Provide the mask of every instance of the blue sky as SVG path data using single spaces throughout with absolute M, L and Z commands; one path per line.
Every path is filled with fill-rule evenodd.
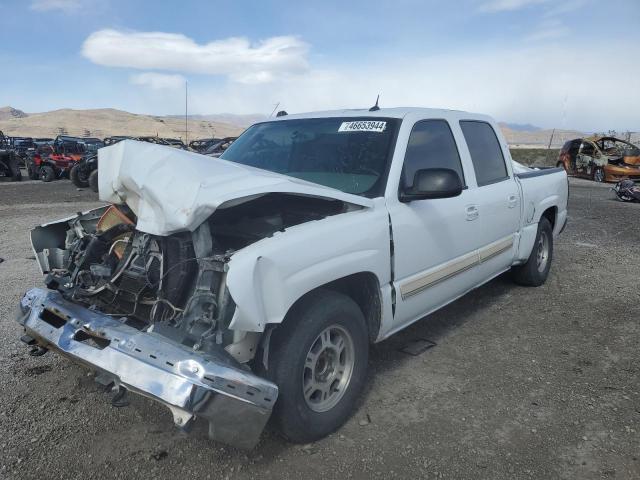
M 0 103 L 33 112 L 62 108 L 118 108 L 139 113 L 180 114 L 184 107 L 184 82 L 188 80 L 191 113 L 269 113 L 277 102 L 290 112 L 371 105 L 380 92 L 382 106 L 427 106 L 484 112 L 506 121 L 585 130 L 640 130 L 639 0 L 559 0 L 365 1 L 224 1 L 184 0 L 180 2 L 136 0 L 0 0 Z

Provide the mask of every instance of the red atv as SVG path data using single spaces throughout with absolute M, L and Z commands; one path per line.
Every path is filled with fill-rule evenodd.
M 51 145 L 44 145 L 40 146 L 27 162 L 27 167 L 29 178 L 34 179 L 40 178 L 44 182 L 48 182 L 60 178 L 68 178 L 71 169 L 82 157 L 85 152 L 85 146 L 81 139 L 74 137 L 62 136 L 58 136 Z

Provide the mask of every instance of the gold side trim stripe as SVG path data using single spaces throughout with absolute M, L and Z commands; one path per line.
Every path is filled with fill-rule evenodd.
M 400 292 L 403 299 L 410 297 L 468 270 L 494 257 L 511 249 L 514 243 L 513 235 L 509 237 L 462 256 L 447 264 L 430 269 L 418 277 L 400 286 Z
M 482 263 L 489 259 L 502 253 L 512 248 L 514 242 L 513 237 L 508 238 L 485 247 L 479 250 L 479 262 Z

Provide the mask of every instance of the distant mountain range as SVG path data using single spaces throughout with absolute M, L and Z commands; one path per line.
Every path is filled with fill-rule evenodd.
M 115 109 L 96 109 L 80 110 L 64 109 L 40 113 L 27 113 L 9 106 L 0 108 L 0 128 L 6 135 L 40 137 L 53 137 L 61 133 L 70 135 L 104 137 L 118 135 L 171 137 L 184 139 L 185 135 L 184 117 L 179 115 L 157 116 L 131 113 Z M 253 114 L 243 115 L 227 113 L 205 115 L 188 115 L 188 139 L 215 137 L 235 136 L 254 123 L 267 119 L 267 115 Z M 509 144 L 516 148 L 547 148 L 552 134 L 552 129 L 543 129 L 534 125 L 502 122 L 500 126 Z M 572 130 L 555 130 L 551 147 L 560 147 L 567 139 L 578 138 L 587 134 Z M 640 135 L 636 133 L 632 137 L 632 141 L 640 141 Z
M 47 137 L 54 137 L 59 134 L 82 136 L 90 136 L 102 138 L 115 135 L 142 136 L 155 136 L 185 139 L 185 123 L 183 117 L 171 116 L 156 116 L 130 113 L 125 111 L 113 109 L 98 109 L 80 110 L 64 109 L 40 113 L 26 113 L 11 107 L 2 107 L 0 111 L 0 131 L 12 136 Z M 210 119 L 197 119 L 193 117 L 188 123 L 188 139 L 216 137 L 238 136 L 247 126 Z
M 188 115 L 189 122 L 192 120 L 199 121 L 220 122 L 245 128 L 255 123 L 266 120 L 268 118 L 266 115 L 256 114 L 243 114 L 222 113 L 218 114 L 196 115 Z M 184 116 L 176 115 L 171 115 L 167 118 L 180 118 L 184 122 Z
M 17 118 L 21 118 L 28 117 L 26 113 L 22 111 L 9 106 L 4 107 L 0 107 L 0 121 L 10 119 Z
M 500 127 L 506 127 L 514 131 L 519 131 L 534 132 L 543 130 L 542 128 L 529 124 L 510 123 L 504 122 L 500 122 Z

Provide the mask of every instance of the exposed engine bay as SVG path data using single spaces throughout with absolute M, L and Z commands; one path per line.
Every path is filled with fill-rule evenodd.
M 348 207 L 343 201 L 281 193 L 269 193 L 227 208 L 220 208 L 192 232 L 181 232 L 166 236 L 154 235 L 136 230 L 137 217 L 127 205 L 110 205 L 82 214 L 70 219 L 41 226 L 32 231 L 32 242 L 48 288 L 60 292 L 65 299 L 118 319 L 137 329 L 160 334 L 195 350 L 208 351 L 217 345 L 225 347 L 239 340 L 228 327 L 236 307 L 226 285 L 226 276 L 230 259 L 236 251 L 293 226 L 344 212 Z M 243 355 L 238 361 L 246 362 L 248 358 Z

